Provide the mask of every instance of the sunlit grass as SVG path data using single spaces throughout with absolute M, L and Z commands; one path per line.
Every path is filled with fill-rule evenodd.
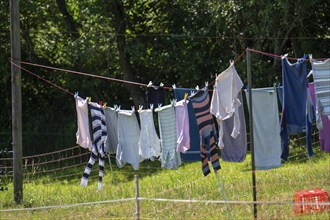
M 24 185 L 24 202 L 20 205 L 15 205 L 13 201 L 13 185 L 9 184 L 9 190 L 0 192 L 0 210 L 6 209 L 61 205 L 135 197 L 135 189 L 134 174 L 139 174 L 139 187 L 140 197 L 149 198 L 191 199 L 202 200 L 224 200 L 223 195 L 219 190 L 217 179 L 213 172 L 207 178 L 202 175 L 200 162 L 185 163 L 177 170 L 169 170 L 161 169 L 159 161 L 151 162 L 142 162 L 140 171 L 136 172 L 127 164 L 122 170 L 115 167 L 113 176 L 107 166 L 103 184 L 104 188 L 101 192 L 97 190 L 97 166 L 93 168 L 88 187 L 81 187 L 79 183 L 84 167 L 79 167 L 66 172 L 79 174 L 66 178 L 56 178 L 55 174 L 28 179 Z M 317 188 L 323 188 L 330 193 L 330 155 L 317 150 L 315 156 L 308 160 L 306 156 L 291 159 L 278 168 L 265 171 L 256 171 L 257 185 L 257 197 L 258 201 L 294 202 L 294 192 L 301 190 Z M 124 202 L 66 208 L 61 208 L 32 211 L 0 212 L 0 219 L 35 218 L 39 219 L 58 218 L 88 219 L 102 218 L 119 219 L 135 218 L 135 201 Z M 145 219 L 228 219 L 228 213 L 225 204 L 164 202 L 140 200 L 140 218 Z M 235 163 L 221 162 L 222 169 L 218 172 L 228 200 L 235 201 L 252 201 L 252 177 L 250 156 L 248 155 L 246 160 L 242 163 Z M 294 216 L 293 205 L 258 205 L 258 218 L 263 219 L 329 219 L 329 212 Z M 233 219 L 253 219 L 253 206 L 245 204 L 230 204 L 230 211 Z

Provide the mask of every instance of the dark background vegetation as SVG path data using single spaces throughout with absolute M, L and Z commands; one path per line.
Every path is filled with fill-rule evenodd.
M 293 57 L 301 57 L 305 53 L 312 53 L 314 58 L 329 57 L 329 46 L 330 32 L 328 24 L 329 19 L 329 1 L 317 0 L 279 0 L 275 1 L 243 0 L 220 1 L 216 0 L 179 0 L 175 1 L 155 0 L 144 1 L 140 0 L 133 1 L 41 0 L 20 1 L 21 41 L 22 61 L 40 64 L 144 83 L 151 81 L 169 86 L 175 83 L 179 87 L 188 87 L 203 86 L 205 81 L 213 82 L 216 74 L 227 68 L 231 59 L 235 59 L 248 47 L 280 55 L 287 53 Z M 22 71 L 23 135 L 23 146 L 24 156 L 69 147 L 75 145 L 76 117 L 74 99 L 66 93 L 51 86 Z M 91 96 L 93 101 L 104 100 L 110 105 L 119 104 L 123 108 L 145 103 L 145 87 L 136 86 L 43 69 L 24 65 L 29 70 L 73 92 L 78 91 L 81 97 Z M 9 0 L 0 1 L 0 99 L 2 103 L 0 109 L 0 149 L 11 148 L 11 105 Z M 253 87 L 265 87 L 281 81 L 281 68 L 279 60 L 257 54 L 252 54 Z M 247 83 L 245 57 L 235 65 L 243 82 Z M 171 92 L 167 92 L 167 100 L 173 97 Z

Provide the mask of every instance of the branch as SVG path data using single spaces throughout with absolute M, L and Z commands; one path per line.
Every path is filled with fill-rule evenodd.
M 80 35 L 78 29 L 81 28 L 81 25 L 76 22 L 68 11 L 67 8 L 66 4 L 66 0 L 56 0 L 57 5 L 60 11 L 64 18 L 64 19 L 67 29 L 70 33 L 72 37 L 72 38 L 77 39 L 81 36 Z

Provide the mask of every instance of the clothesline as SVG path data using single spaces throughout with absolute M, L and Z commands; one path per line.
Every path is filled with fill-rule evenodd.
M 249 48 L 245 49 L 248 50 L 249 50 L 249 51 L 257 53 L 268 56 L 275 58 L 280 58 L 281 60 L 282 56 L 280 55 L 278 55 L 265 52 Z M 330 58 L 319 58 L 317 59 L 313 59 L 316 60 L 320 61 L 325 60 L 330 59 Z M 287 57 L 288 60 L 297 60 L 301 58 L 293 58 Z M 306 61 L 309 61 L 309 59 L 306 59 Z
M 30 65 L 31 66 L 35 66 L 48 69 L 55 70 L 63 72 L 73 73 L 74 74 L 88 76 L 103 79 L 113 81 L 121 82 L 123 83 L 135 85 L 147 87 L 149 85 L 145 84 L 136 82 L 125 80 L 118 79 L 114 78 L 108 77 L 92 74 L 82 72 L 71 70 L 60 68 L 43 65 L 35 63 L 25 62 L 26 61 L 21 61 L 22 64 Z M 234 63 L 236 63 L 245 53 L 247 49 L 246 49 L 235 59 Z M 163 86 L 163 88 L 168 90 L 172 90 L 173 88 L 169 86 Z M 210 84 L 208 85 L 212 85 L 214 82 L 214 81 Z
M 40 76 L 22 67 L 18 65 L 13 62 L 11 62 L 12 64 L 28 73 L 36 77 L 41 80 L 42 80 L 47 83 L 63 91 L 70 95 L 74 96 L 74 93 L 70 92 L 68 89 L 64 89 L 63 87 L 57 85 L 57 84 L 50 82 L 52 81 L 47 80 Z
M 149 85 L 141 83 L 125 80 L 108 77 L 92 74 L 77 71 L 60 68 L 43 65 L 40 64 L 21 61 L 22 64 L 30 65 L 31 66 L 35 66 L 48 69 L 55 70 L 63 72 L 73 73 L 74 74 L 88 76 L 103 79 L 113 81 L 129 84 L 146 87 Z M 64 88 L 53 83 L 34 73 L 18 65 L 11 61 L 11 63 L 30 74 L 59 89 L 71 95 L 75 95 L 67 89 L 64 89 Z M 257 53 L 275 58 L 281 58 L 281 56 L 279 55 L 269 53 L 249 48 L 247 48 L 235 59 L 234 63 L 235 63 L 247 52 L 245 51 L 250 51 L 256 53 Z M 172 87 L 166 86 L 162 87 L 168 90 L 172 90 Z M 317 59 L 314 60 L 323 60 L 330 59 L 330 58 L 321 58 Z M 300 58 L 289 58 L 289 57 L 286 59 L 293 60 L 297 60 Z M 209 84 L 210 85 L 214 84 L 215 80 Z

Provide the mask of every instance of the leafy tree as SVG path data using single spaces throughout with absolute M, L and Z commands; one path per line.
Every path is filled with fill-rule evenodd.
M 117 0 L 110 1 L 46 0 L 20 1 L 21 38 L 22 42 L 22 60 L 30 62 L 137 82 L 145 84 L 152 80 L 155 84 L 163 82 L 167 87 L 175 83 L 178 87 L 188 87 L 203 86 L 205 81 L 212 82 L 218 74 L 228 67 L 229 60 L 237 58 L 247 47 L 276 54 L 288 53 L 295 57 L 301 57 L 303 53 L 312 53 L 315 58 L 329 56 L 329 2 L 319 0 L 280 0 L 271 2 L 256 0 L 207 1 L 197 0 L 166 1 L 162 0 L 137 1 Z M 22 71 L 24 153 L 33 153 L 74 144 L 74 134 L 76 127 L 75 108 L 73 99 L 65 93 L 46 84 Z M 78 91 L 82 97 L 91 96 L 93 101 L 104 100 L 110 105 L 119 104 L 124 108 L 145 103 L 145 87 L 103 80 L 57 71 L 24 65 L 29 70 L 73 92 Z M 10 144 L 11 111 L 9 5 L 9 1 L 1 1 L 0 26 L 0 97 L 4 104 L 0 111 L 0 129 L 5 135 L 0 136 L 0 146 Z M 275 82 L 281 82 L 281 68 L 279 60 L 265 56 L 252 54 L 253 87 L 271 86 Z M 243 56 L 235 65 L 242 79 L 246 84 L 246 63 Z M 64 133 L 64 137 L 58 138 L 45 134 Z M 173 97 L 172 92 L 167 91 L 168 99 Z

